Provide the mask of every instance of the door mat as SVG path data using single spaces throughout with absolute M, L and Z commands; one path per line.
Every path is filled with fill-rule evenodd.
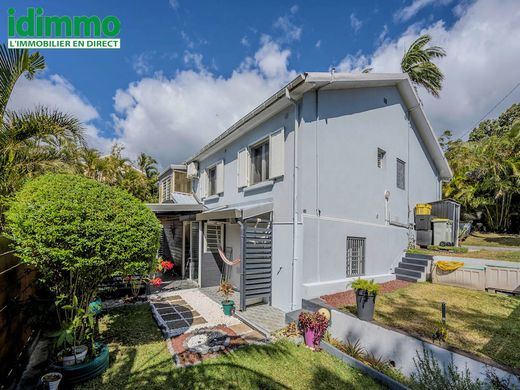
M 171 348 L 174 356 L 177 367 L 183 367 L 197 364 L 206 359 L 214 357 L 231 352 L 232 350 L 247 344 L 247 342 L 238 335 L 231 329 L 225 326 L 215 326 L 217 327 L 200 328 L 195 330 L 170 339 Z

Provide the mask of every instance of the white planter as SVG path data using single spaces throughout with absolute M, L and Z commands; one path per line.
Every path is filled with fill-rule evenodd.
M 41 377 L 41 382 L 45 385 L 43 386 L 47 385 L 49 390 L 57 390 L 60 382 L 62 378 L 62 374 L 57 372 L 50 372 Z
M 79 345 L 81 346 L 74 347 L 74 354 L 72 355 L 62 355 L 62 362 L 63 366 L 69 366 L 81 363 L 85 360 L 87 352 L 88 352 L 88 347 L 84 345 Z

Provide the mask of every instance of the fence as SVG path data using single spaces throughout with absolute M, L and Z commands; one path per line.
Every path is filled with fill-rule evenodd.
M 21 263 L 10 247 L 10 242 L 5 238 L 0 236 L 0 354 L 0 389 L 8 388 L 18 377 L 24 366 L 27 348 L 32 342 L 35 332 L 31 322 L 31 313 L 27 304 L 35 293 L 35 270 Z

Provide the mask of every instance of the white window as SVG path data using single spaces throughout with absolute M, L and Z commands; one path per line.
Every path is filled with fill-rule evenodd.
M 208 186 L 208 196 L 216 195 L 217 194 L 217 190 L 216 186 L 217 182 L 217 168 L 218 167 L 214 166 L 207 170 Z
M 379 168 L 383 168 L 385 159 L 386 151 L 380 148 L 378 148 L 377 151 L 377 167 Z
M 251 184 L 255 184 L 267 180 L 269 177 L 269 139 L 257 145 L 252 147 L 251 148 Z
M 396 182 L 397 188 L 404 190 L 405 190 L 405 181 L 406 163 L 403 161 L 397 158 L 396 163 Z
M 268 180 L 280 177 L 284 175 L 284 129 L 283 128 L 271 134 L 263 140 L 243 149 L 238 152 L 237 161 L 237 187 L 241 188 Z

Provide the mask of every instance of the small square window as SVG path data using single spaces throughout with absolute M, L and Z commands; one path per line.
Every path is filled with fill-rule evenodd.
M 366 242 L 366 238 L 360 237 L 352 237 L 348 236 L 347 239 L 346 267 L 346 276 L 348 277 L 364 275 L 365 271 L 365 264 Z
M 208 180 L 208 195 L 210 196 L 215 195 L 217 194 L 216 189 L 217 169 L 216 165 L 212 167 L 207 170 Z
M 397 161 L 396 170 L 396 182 L 397 188 L 404 190 L 405 190 L 405 174 L 406 170 L 405 166 L 405 162 L 397 158 L 396 163 Z
M 379 168 L 383 168 L 386 151 L 382 149 L 378 148 L 377 151 L 377 167 Z
M 251 147 L 251 174 L 251 184 L 255 184 L 269 179 L 269 140 L 265 141 L 255 146 Z

